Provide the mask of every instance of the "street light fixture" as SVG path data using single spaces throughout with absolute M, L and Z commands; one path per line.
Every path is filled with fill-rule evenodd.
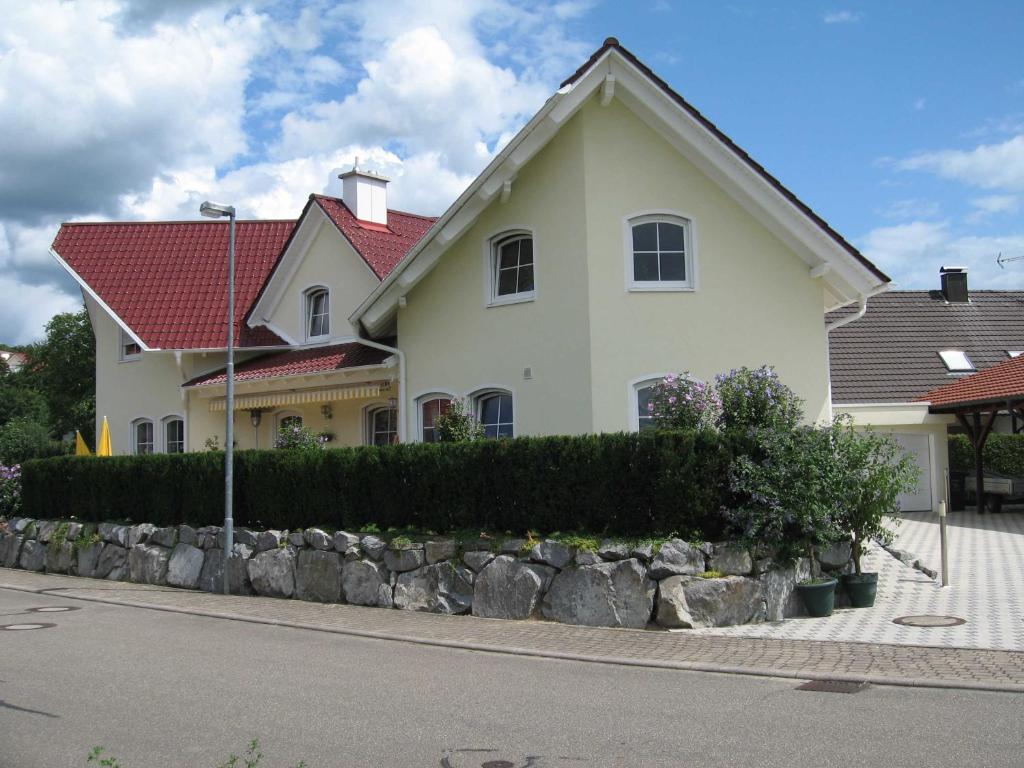
M 234 207 L 216 204 L 206 201 L 200 205 L 201 216 L 212 218 L 229 217 L 230 226 L 229 233 L 228 317 L 227 322 L 226 405 L 225 484 L 224 554 L 223 559 L 223 594 L 230 594 L 230 577 L 229 564 L 233 549 L 233 449 L 234 371 L 235 299 L 235 242 L 236 212 Z

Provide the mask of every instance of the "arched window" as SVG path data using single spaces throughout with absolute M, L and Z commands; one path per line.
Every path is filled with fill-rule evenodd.
M 155 448 L 154 437 L 154 423 L 149 419 L 142 418 L 132 422 L 132 450 L 135 455 L 141 455 L 152 454 Z
M 487 438 L 501 438 L 514 436 L 513 396 L 508 391 L 493 390 L 476 395 L 476 414 Z
M 649 378 L 633 383 L 631 390 L 631 428 L 635 431 L 642 431 L 656 427 L 655 420 L 651 415 L 649 409 L 650 400 L 654 386 L 664 378 L 659 376 Z
M 490 257 L 491 287 L 489 300 L 491 304 L 511 303 L 532 300 L 535 296 L 535 284 L 533 239 L 531 233 L 517 232 L 500 236 L 491 240 Z
M 330 312 L 329 291 L 323 287 L 317 287 L 308 290 L 305 294 L 305 311 L 307 340 L 330 336 Z
M 303 425 L 303 418 L 301 414 L 293 411 L 282 411 L 276 415 L 276 420 L 278 431 L 282 428 L 295 426 L 302 427 Z
M 422 442 L 429 443 L 437 442 L 438 438 L 436 423 L 438 416 L 446 412 L 452 401 L 452 397 L 446 394 L 430 394 L 419 398 L 420 430 Z
M 169 416 L 163 419 L 164 449 L 167 454 L 177 453 L 183 453 L 185 450 L 184 420 L 177 416 Z
M 634 290 L 685 290 L 694 288 L 690 221 L 678 216 L 663 214 L 637 216 L 628 220 L 629 232 L 628 267 L 629 287 Z
M 387 406 L 376 406 L 367 410 L 367 444 L 379 446 L 398 443 L 398 409 Z

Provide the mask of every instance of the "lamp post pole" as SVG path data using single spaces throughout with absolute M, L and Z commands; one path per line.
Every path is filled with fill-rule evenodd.
M 223 564 L 223 591 L 225 595 L 230 594 L 230 571 L 229 566 L 233 550 L 233 465 L 234 371 L 235 299 L 235 245 L 236 213 L 234 207 L 204 202 L 200 208 L 201 214 L 211 218 L 229 217 L 229 246 L 226 385 L 225 506 Z

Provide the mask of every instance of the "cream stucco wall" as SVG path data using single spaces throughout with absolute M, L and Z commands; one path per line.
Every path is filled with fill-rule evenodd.
M 809 420 L 828 420 L 830 411 L 822 287 L 802 261 L 665 141 L 617 101 L 604 108 L 595 99 L 587 103 L 517 175 L 508 202 L 494 201 L 409 294 L 398 315 L 399 344 L 407 356 L 410 435 L 416 435 L 415 397 L 435 390 L 463 396 L 483 386 L 500 386 L 515 393 L 516 434 L 554 434 L 627 430 L 632 427 L 630 382 L 648 375 L 683 370 L 705 380 L 737 366 L 771 364 L 805 401 Z M 675 211 L 692 220 L 699 284 L 692 292 L 629 292 L 626 285 L 625 217 L 654 210 Z M 535 239 L 536 300 L 508 306 L 487 307 L 487 241 L 502 230 L 531 229 Z M 533 379 L 523 380 L 523 368 L 532 367 Z
M 809 421 L 829 419 L 827 343 L 822 314 L 822 285 L 808 275 L 808 266 L 706 176 L 616 99 L 606 108 L 593 99 L 582 108 L 586 201 L 594 427 L 597 432 L 630 429 L 629 382 L 651 374 L 687 371 L 703 381 L 736 367 L 774 365 L 783 381 L 803 397 Z M 692 222 L 692 247 L 697 283 L 695 291 L 641 292 L 626 290 L 627 261 L 631 255 L 625 218 L 656 210 L 676 212 Z
M 508 202 L 494 201 L 408 296 L 407 305 L 398 312 L 398 344 L 407 357 L 408 435 L 416 439 L 415 398 L 424 393 L 438 391 L 461 396 L 487 387 L 500 387 L 513 392 L 516 434 L 577 434 L 592 431 L 587 286 L 587 249 L 583 194 L 582 124 L 574 119 L 518 173 Z M 526 303 L 487 307 L 488 269 L 487 244 L 491 238 L 511 229 L 529 229 L 534 237 L 536 299 Z M 523 379 L 526 367 L 532 368 L 532 379 Z
M 310 215 L 321 217 L 319 230 L 294 274 L 288 282 L 281 299 L 271 316 L 271 326 L 280 329 L 297 343 L 305 343 L 307 333 L 303 292 L 314 286 L 324 286 L 330 290 L 330 328 L 332 337 L 348 337 L 356 334 L 347 318 L 378 284 L 377 278 L 336 227 L 317 208 L 310 208 Z

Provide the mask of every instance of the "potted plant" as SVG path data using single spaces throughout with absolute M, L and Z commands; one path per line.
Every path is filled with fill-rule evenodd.
M 872 607 L 877 591 L 877 572 L 863 572 L 862 559 L 869 541 L 891 542 L 894 532 L 885 524 L 888 516 L 894 524 L 899 524 L 898 495 L 915 489 L 919 471 L 913 460 L 891 438 L 868 431 L 857 433 L 848 419 L 839 418 L 831 428 L 835 457 L 834 490 L 839 496 L 839 527 L 849 534 L 854 572 L 840 576 L 853 607 Z

